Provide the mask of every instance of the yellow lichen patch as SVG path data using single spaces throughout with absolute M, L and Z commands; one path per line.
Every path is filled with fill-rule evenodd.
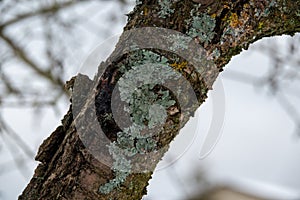
M 183 62 L 179 63 L 175 62 L 175 63 L 169 65 L 172 67 L 180 71 L 182 70 L 187 66 L 188 62 Z
M 217 14 L 215 13 L 211 15 L 212 18 L 216 18 Z
M 149 13 L 147 6 L 146 8 L 145 6 L 143 12 L 144 16 L 147 16 Z
M 263 26 L 263 22 L 259 22 L 258 27 L 259 30 L 261 30 Z
M 237 14 L 236 13 L 232 13 L 229 18 L 230 24 L 231 27 L 236 28 L 242 25 L 242 23 L 239 19 Z

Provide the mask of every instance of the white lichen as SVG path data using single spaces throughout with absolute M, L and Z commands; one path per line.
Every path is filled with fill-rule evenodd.
M 131 117 L 132 124 L 117 134 L 117 140 L 108 145 L 109 152 L 114 161 L 111 168 L 116 177 L 100 187 L 98 191 L 106 195 L 114 189 L 120 186 L 132 172 L 132 167 L 131 158 L 132 160 L 136 154 L 143 154 L 154 151 L 157 146 L 157 142 L 153 137 L 150 130 L 155 128 L 155 131 L 162 131 L 162 126 L 167 118 L 167 109 L 175 104 L 175 102 L 167 90 L 158 89 L 154 92 L 153 90 L 156 85 L 161 85 L 168 79 L 177 80 L 179 76 L 168 64 L 168 59 L 149 50 L 140 50 L 131 54 L 128 62 L 130 66 L 129 67 L 123 66 L 124 74 L 119 80 L 118 83 L 121 100 L 129 104 L 124 109 Z M 145 131 L 141 134 L 142 130 L 147 130 L 145 135 Z
M 206 14 L 202 14 L 199 16 L 193 16 L 192 19 L 192 25 L 189 30 L 188 33 L 189 36 L 194 37 L 198 37 L 201 42 L 207 44 L 214 38 L 215 34 L 214 30 L 216 23 L 215 19 L 210 16 Z
M 172 14 L 173 14 L 175 10 L 172 7 L 171 9 L 172 1 L 170 0 L 159 0 L 158 3 L 160 6 L 160 11 L 158 12 L 159 16 L 159 17 L 164 18 L 168 17 Z

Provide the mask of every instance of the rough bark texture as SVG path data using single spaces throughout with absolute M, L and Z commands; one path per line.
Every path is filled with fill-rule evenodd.
M 130 36 L 124 34 L 117 45 L 115 51 L 109 59 L 103 64 L 107 69 L 103 77 L 96 77 L 93 82 L 82 75 L 81 87 L 88 92 L 75 99 L 82 99 L 82 110 L 77 113 L 72 113 L 72 104 L 62 123 L 40 147 L 36 160 L 40 162 L 31 181 L 19 197 L 19 200 L 50 199 L 141 199 L 146 192 L 146 187 L 151 176 L 152 172 L 140 173 L 132 173 L 127 177 L 125 182 L 108 194 L 104 194 L 98 191 L 100 186 L 114 178 L 114 172 L 107 166 L 97 160 L 98 156 L 110 161 L 111 159 L 101 146 L 102 139 L 97 136 L 97 127 L 93 127 L 94 121 L 90 121 L 89 111 L 86 105 L 94 103 L 96 96 L 97 118 L 106 131 L 107 137 L 113 141 L 116 140 L 116 134 L 119 130 L 114 121 L 105 119 L 106 113 L 111 113 L 110 106 L 110 101 L 106 99 L 111 97 L 110 92 L 120 76 L 118 64 L 124 62 L 126 55 L 116 59 L 113 55 L 120 55 L 118 51 Z M 247 49 L 250 44 L 263 37 L 286 34 L 292 35 L 300 30 L 300 2 L 293 0 L 281 0 L 267 1 L 263 0 L 209 1 L 200 1 L 180 0 L 176 1 L 164 0 L 160 1 L 154 0 L 144 0 L 136 6 L 132 12 L 128 14 L 128 22 L 124 30 L 130 30 L 143 27 L 160 27 L 175 30 L 185 34 L 192 31 L 194 16 L 203 16 L 204 14 L 214 20 L 215 24 L 210 37 L 207 41 L 195 36 L 194 40 L 210 54 L 217 67 L 209 69 L 192 77 L 194 70 L 192 66 L 188 72 L 181 72 L 192 84 L 200 104 L 205 100 L 207 92 L 223 67 L 230 61 L 231 57 L 238 54 L 243 49 Z M 168 145 L 199 105 L 192 105 L 186 115 L 172 114 L 169 109 L 169 116 L 164 127 L 164 134 L 158 134 L 156 139 L 159 145 L 166 147 L 163 152 L 153 156 L 153 168 L 157 164 L 167 149 Z M 79 137 L 73 120 L 80 115 L 88 115 L 81 119 L 81 124 L 84 124 L 86 133 L 83 137 L 90 137 L 91 145 L 99 154 L 93 156 L 85 147 Z M 157 53 L 171 59 L 171 53 L 158 50 L 153 50 Z M 162 2 L 168 3 L 168 9 L 162 6 Z M 180 117 L 181 126 L 176 125 Z M 202 2 L 202 6 L 199 7 L 197 2 Z M 103 91 L 107 92 L 107 96 L 103 96 Z M 92 136 L 86 134 L 96 132 Z M 163 8 L 166 12 L 162 13 Z M 91 92 L 95 95 L 90 96 Z M 152 39 L 155 40 L 155 34 Z

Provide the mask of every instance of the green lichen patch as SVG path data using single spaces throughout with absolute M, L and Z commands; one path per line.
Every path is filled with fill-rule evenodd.
M 158 2 L 160 6 L 160 11 L 158 12 L 159 16 L 159 17 L 164 18 L 168 17 L 172 14 L 173 14 L 175 10 L 172 7 L 171 9 L 172 1 L 170 0 L 159 0 Z
M 255 17 L 264 17 L 268 16 L 274 7 L 277 7 L 277 2 L 274 0 L 269 1 L 265 0 L 260 1 L 254 0 L 253 0 L 249 2 L 251 6 L 253 6 L 255 9 Z M 284 7 L 283 8 L 284 10 Z
M 188 33 L 189 36 L 194 37 L 198 37 L 201 43 L 208 44 L 214 37 L 216 33 L 215 34 L 214 30 L 216 23 L 215 19 L 208 15 L 204 13 L 199 16 L 193 16 L 192 19 L 192 25 L 189 30 Z
M 119 79 L 116 87 L 118 88 L 121 101 L 125 102 L 124 109 L 128 114 L 132 123 L 128 127 L 117 133 L 117 139 L 108 145 L 109 152 L 114 161 L 111 168 L 116 177 L 98 188 L 100 193 L 107 194 L 116 188 L 120 188 L 127 178 L 133 171 L 133 165 L 132 160 L 134 160 L 135 156 L 157 151 L 157 140 L 155 135 L 163 131 L 163 126 L 168 117 L 167 110 L 176 103 L 169 91 L 163 85 L 168 80 L 175 80 L 180 78 L 180 74 L 170 66 L 166 57 L 159 55 L 149 50 L 137 50 L 129 55 L 126 63 L 120 67 L 122 75 Z

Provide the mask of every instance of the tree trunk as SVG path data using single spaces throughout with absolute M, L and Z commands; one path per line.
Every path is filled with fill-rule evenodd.
M 223 1 L 160 0 L 139 0 L 133 11 L 128 14 L 128 22 L 120 39 L 114 51 L 107 61 L 100 64 L 98 72 L 93 81 L 83 75 L 78 75 L 71 84 L 73 89 L 71 106 L 62 123 L 40 147 L 35 160 L 40 161 L 33 177 L 18 199 L 141 199 L 146 193 L 146 187 L 156 165 L 168 149 L 169 144 L 192 115 L 205 99 L 207 92 L 224 66 L 230 61 L 231 57 L 240 53 L 242 49 L 247 49 L 250 44 L 263 37 L 286 34 L 292 35 L 300 30 L 300 2 L 292 0 L 249 0 Z M 166 113 L 158 112 L 152 119 L 150 111 L 146 114 L 137 111 L 143 107 L 154 109 L 144 102 L 136 102 L 126 93 L 135 94 L 133 89 L 126 85 L 126 76 L 130 83 L 137 84 L 144 77 L 125 75 L 131 70 L 135 72 L 142 68 L 147 73 L 151 74 L 158 65 L 161 72 L 156 81 L 163 75 L 174 81 L 158 82 L 162 84 L 154 84 L 150 80 L 143 85 L 137 86 L 151 92 L 155 97 L 153 101 L 160 102 Z M 125 129 L 126 125 L 130 123 L 139 127 L 135 137 L 133 129 Z M 147 126 L 151 135 L 145 136 L 143 132 Z M 116 87 L 121 88 L 119 94 L 113 95 Z M 129 113 L 123 108 L 126 107 L 134 110 Z M 172 88 L 180 89 L 181 93 L 176 93 Z M 168 71 L 166 65 L 175 72 Z M 165 121 L 161 125 L 158 119 Z M 177 78 L 178 73 L 184 78 Z M 114 105 L 110 105 L 114 102 L 121 102 Z M 134 152 L 129 156 L 129 150 Z M 120 147 L 123 151 L 118 154 Z

